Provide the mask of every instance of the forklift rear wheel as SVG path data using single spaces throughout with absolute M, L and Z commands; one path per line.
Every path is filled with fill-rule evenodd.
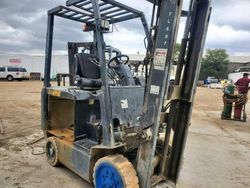
M 136 172 L 132 164 L 124 156 L 119 154 L 120 155 L 112 155 L 104 157 L 98 160 L 95 165 L 93 174 L 94 182 L 96 188 L 110 187 L 119 188 L 139 188 L 138 179 Z
M 46 146 L 45 150 L 48 163 L 52 166 L 56 166 L 60 164 L 58 156 L 59 154 L 58 148 L 55 137 L 50 137 L 47 139 Z

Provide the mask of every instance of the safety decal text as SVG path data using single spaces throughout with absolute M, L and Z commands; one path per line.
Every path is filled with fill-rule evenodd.
M 126 98 L 125 100 L 121 100 L 121 105 L 122 109 L 124 109 L 128 108 L 128 100 Z
M 151 85 L 150 90 L 150 94 L 159 95 L 160 87 L 155 85 Z
M 154 63 L 153 61 L 154 67 L 154 69 L 160 70 L 164 70 L 166 61 L 167 53 L 168 50 L 166 49 L 160 48 L 156 48 L 154 58 Z

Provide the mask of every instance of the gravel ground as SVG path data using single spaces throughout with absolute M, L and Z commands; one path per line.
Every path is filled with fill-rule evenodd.
M 221 187 L 233 188 L 250 187 L 250 118 L 246 123 L 224 120 L 220 120 L 220 115 L 222 107 L 222 94 L 221 90 L 202 88 L 198 88 L 195 103 L 190 130 L 185 151 L 182 169 L 180 175 L 178 187 L 183 188 L 223 188 Z M 15 188 L 45 188 L 66 188 L 70 187 L 75 188 L 89 188 L 93 187 L 63 166 L 55 168 L 49 166 L 45 160 L 43 147 L 44 143 L 40 129 L 40 91 L 42 86 L 42 82 L 32 82 L 0 82 L 0 125 L 3 127 L 4 133 L 0 135 L 0 187 Z M 248 118 L 250 116 L 250 103 L 247 107 Z

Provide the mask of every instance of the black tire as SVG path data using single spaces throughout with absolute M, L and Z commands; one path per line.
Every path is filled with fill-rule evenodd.
M 13 76 L 9 75 L 7 77 L 8 82 L 9 81 L 13 81 L 14 80 Z
M 59 159 L 59 150 L 57 145 L 56 138 L 54 137 L 49 137 L 46 142 L 45 148 L 45 152 L 48 163 L 52 166 L 54 166 L 54 167 L 59 165 L 60 164 Z

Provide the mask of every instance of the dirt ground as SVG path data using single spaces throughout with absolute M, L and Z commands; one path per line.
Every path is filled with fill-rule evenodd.
M 220 120 L 220 115 L 222 107 L 222 91 L 213 89 L 203 88 L 198 88 L 195 103 L 190 130 L 185 151 L 184 158 L 179 180 L 178 187 L 183 188 L 223 188 L 221 187 L 233 188 L 250 187 L 250 119 L 245 123 L 233 121 Z M 53 168 L 45 162 L 43 136 L 40 130 L 40 91 L 42 86 L 42 82 L 26 82 L 0 82 L 0 125 L 3 129 L 4 133 L 0 135 L 0 188 L 15 188 L 65 188 L 90 188 L 92 186 L 64 167 Z M 250 116 L 250 103 L 247 107 L 248 118 Z

